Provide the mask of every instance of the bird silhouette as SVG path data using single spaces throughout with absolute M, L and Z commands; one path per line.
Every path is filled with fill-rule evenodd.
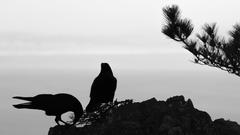
M 93 112 L 97 110 L 101 105 L 103 103 L 113 102 L 113 100 L 115 92 L 117 85 L 117 80 L 113 75 L 112 69 L 111 68 L 108 63 L 101 63 L 101 70 L 99 74 L 94 80 L 91 87 L 90 97 L 90 101 L 86 108 L 86 112 Z
M 54 94 L 56 95 L 48 94 L 40 94 L 33 97 L 24 97 L 16 96 L 12 98 L 19 99 L 28 101 L 30 102 L 14 105 L 13 106 L 18 109 L 34 109 L 41 110 L 45 111 L 46 115 L 51 116 L 56 116 L 55 121 L 58 125 L 60 125 L 59 123 L 60 121 L 64 123 L 66 125 L 71 125 L 61 119 L 61 115 L 66 112 L 71 111 L 74 113 L 74 119 L 72 123 L 72 125 L 77 124 L 75 123 L 79 120 L 83 113 L 83 109 L 81 104 L 78 100 L 78 99 L 71 95 L 63 93 L 59 93 L 61 94 Z

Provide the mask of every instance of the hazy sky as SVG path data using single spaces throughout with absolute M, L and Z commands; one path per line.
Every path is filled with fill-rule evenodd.
M 125 0 L 118 1 L 112 0 L 88 0 L 88 1 L 74 0 L 12 0 L 0 1 L 0 65 L 0 69 L 14 70 L 19 69 L 55 68 L 64 69 L 88 69 L 90 68 L 95 70 L 99 68 L 99 63 L 104 61 L 109 62 L 115 70 L 121 69 L 132 69 L 161 71 L 168 70 L 212 70 L 216 71 L 215 68 L 197 65 L 190 62 L 193 56 L 188 52 L 182 48 L 180 44 L 171 40 L 161 33 L 161 28 L 164 22 L 162 10 L 166 5 L 177 4 L 182 11 L 182 15 L 192 20 L 197 32 L 205 22 L 217 22 L 219 28 L 220 34 L 225 35 L 231 29 L 233 24 L 240 21 L 237 13 L 240 13 L 239 2 L 235 0 L 224 1 L 210 0 L 200 0 L 196 1 L 188 0 Z
M 238 77 L 210 67 L 197 65 L 190 62 L 193 56 L 188 52 L 182 48 L 180 44 L 171 40 L 161 33 L 161 28 L 164 22 L 162 8 L 167 5 L 175 4 L 179 5 L 183 16 L 191 19 L 195 27 L 195 32 L 198 32 L 204 23 L 209 22 L 209 23 L 216 22 L 221 35 L 226 35 L 235 23 L 240 22 L 240 2 L 237 0 L 230 0 L 226 1 L 222 0 L 0 0 L 0 89 L 1 101 L 13 104 L 13 100 L 10 98 L 16 94 L 28 95 L 53 91 L 58 92 L 70 89 L 72 93 L 77 96 L 85 106 L 88 101 L 88 97 L 91 83 L 100 70 L 100 62 L 106 61 L 110 63 L 119 81 L 116 96 L 124 98 L 129 97 L 136 98 L 140 100 L 156 96 L 160 100 L 178 94 L 183 94 L 192 99 L 196 107 L 207 111 L 214 117 L 222 117 L 235 119 L 239 122 L 239 109 L 234 106 L 239 106 L 239 96 L 235 93 L 239 93 L 239 79 Z M 42 112 L 33 117 L 23 116 L 25 112 L 14 109 L 11 105 L 7 104 L 1 108 L 7 112 L 11 111 L 11 115 L 1 115 L 5 121 L 0 131 L 8 135 L 17 134 L 16 131 L 32 134 L 41 129 L 33 124 L 30 125 L 34 128 L 30 131 L 24 131 L 28 126 L 28 121 L 22 124 L 20 119 L 29 119 L 34 118 L 41 119 L 45 134 L 50 126 L 44 123 L 47 120 L 54 123 L 53 119 L 44 116 Z M 74 71 L 79 69 L 92 69 L 79 72 Z M 122 72 L 125 70 L 132 70 L 136 72 Z M 17 131 L 8 129 L 15 126 Z M 137 98 L 132 96 L 138 91 Z M 45 69 L 51 69 L 47 73 Z M 11 119 L 15 116 L 18 119 Z M 68 69 L 68 73 L 63 71 Z M 51 70 L 57 68 L 59 70 Z
M 0 54 L 5 55 L 15 55 L 20 53 L 45 54 L 56 54 L 54 53 L 69 54 L 89 53 L 92 54 L 109 54 L 144 53 L 154 52 L 161 53 L 183 51 L 178 45 L 172 46 L 168 44 L 177 44 L 166 38 L 161 32 L 161 27 L 164 22 L 162 12 L 163 7 L 170 4 L 178 4 L 184 16 L 191 18 L 197 29 L 207 22 L 217 22 L 223 34 L 229 30 L 234 23 L 239 22 L 239 18 L 235 15 L 240 12 L 239 6 L 239 2 L 235 0 L 230 0 L 226 3 L 225 1 L 210 0 L 200 0 L 196 1 L 186 0 L 125 0 L 118 1 L 112 0 L 90 0 L 86 1 L 76 0 L 15 0 L 10 0 L 6 1 L 0 1 L 0 14 L 1 18 L 0 25 Z

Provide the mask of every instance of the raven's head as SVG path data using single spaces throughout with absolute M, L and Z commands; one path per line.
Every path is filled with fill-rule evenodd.
M 113 75 L 112 69 L 111 68 L 109 64 L 107 63 L 101 63 L 101 73 L 106 74 Z
M 74 117 L 72 125 L 73 123 L 73 125 L 77 123 L 82 115 L 83 115 L 83 109 L 81 105 L 81 103 L 76 109 L 75 111 L 74 109 Z

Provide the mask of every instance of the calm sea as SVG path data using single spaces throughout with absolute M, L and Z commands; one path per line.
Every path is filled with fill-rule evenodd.
M 183 95 L 187 98 L 191 98 L 196 108 L 206 111 L 210 114 L 213 119 L 222 117 L 228 119 L 240 122 L 240 111 L 239 107 L 240 103 L 240 78 L 222 71 L 207 67 L 194 64 L 188 61 L 192 56 L 188 54 L 148 54 L 144 55 L 136 55 L 90 56 L 83 55 L 79 56 L 22 56 L 0 56 L 0 120 L 1 118 L 0 131 L 0 135 L 46 135 L 50 127 L 55 126 L 54 117 L 45 116 L 44 112 L 37 110 L 19 110 L 12 107 L 13 104 L 22 102 L 11 97 L 16 96 L 32 96 L 44 93 L 69 93 L 77 97 L 85 108 L 89 100 L 90 87 L 94 79 L 98 74 L 100 70 L 100 62 L 109 62 L 113 69 L 114 73 L 118 80 L 117 90 L 115 96 L 118 100 L 131 99 L 135 101 L 142 101 L 154 97 L 159 100 L 165 100 L 169 97 L 176 95 Z
M 118 85 L 115 97 L 119 100 L 130 99 L 134 99 L 134 101 L 140 101 L 155 97 L 159 100 L 166 100 L 168 97 L 176 95 L 183 95 L 187 98 L 191 98 L 196 108 L 206 111 L 211 115 L 213 119 L 222 117 L 240 122 L 240 118 L 238 114 L 240 113 L 239 107 L 240 103 L 239 78 L 222 72 L 198 71 L 158 71 L 160 72 L 153 71 L 123 70 L 116 73 L 115 74 L 118 80 Z M 42 93 L 60 93 L 62 92 L 69 93 L 77 97 L 85 107 L 89 100 L 89 95 L 91 83 L 98 73 L 98 70 L 94 71 L 90 70 L 48 70 L 5 70 L 4 72 L 0 72 L 0 102 L 1 104 L 0 109 L 1 113 L 0 117 L 1 121 L 0 131 L 1 135 L 47 135 L 49 128 L 55 125 L 54 121 L 54 117 L 45 116 L 44 112 L 36 110 L 18 110 L 12 107 L 12 104 L 19 103 L 20 101 L 11 98 L 16 95 L 31 96 Z

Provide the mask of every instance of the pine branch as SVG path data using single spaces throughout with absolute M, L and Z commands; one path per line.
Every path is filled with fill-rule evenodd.
M 168 6 L 162 9 L 165 17 L 166 23 L 163 27 L 162 31 L 165 35 L 176 41 L 184 43 L 184 48 L 190 52 L 194 55 L 194 62 L 203 65 L 209 65 L 207 66 L 215 67 L 233 74 L 240 76 L 240 24 L 234 25 L 233 30 L 229 32 L 231 38 L 226 42 L 225 38 L 220 39 L 217 33 L 216 23 L 210 24 L 205 24 L 203 27 L 203 34 L 197 34 L 195 40 L 188 39 L 192 32 L 194 27 L 189 19 L 182 19 L 180 15 L 180 11 L 178 6 L 172 5 L 173 6 Z

